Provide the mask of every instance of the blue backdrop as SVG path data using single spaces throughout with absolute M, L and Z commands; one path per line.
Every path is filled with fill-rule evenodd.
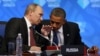
M 49 15 L 51 11 L 54 7 L 60 7 L 64 8 L 67 14 L 66 20 L 67 19 L 68 21 L 72 21 L 78 23 L 80 28 L 80 33 L 82 37 L 82 41 L 87 45 L 90 47 L 94 45 L 98 46 L 99 48 L 100 46 L 99 42 L 100 44 L 99 38 L 100 40 L 100 32 L 99 27 L 100 29 L 100 22 L 99 24 L 100 18 L 100 0 L 0 0 L 0 21 L 7 21 L 12 17 L 23 17 L 26 6 L 30 3 L 35 3 L 39 4 L 43 7 L 44 11 L 44 13 L 43 18 L 45 19 L 49 19 Z

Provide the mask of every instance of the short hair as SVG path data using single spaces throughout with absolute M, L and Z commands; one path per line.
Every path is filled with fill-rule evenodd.
M 60 8 L 54 8 L 51 12 L 50 17 L 53 15 L 59 17 L 61 17 L 65 19 L 66 15 L 66 13 L 64 9 Z
M 24 16 L 25 15 L 26 15 L 31 11 L 35 11 L 36 7 L 40 5 L 36 4 L 32 4 L 34 3 L 30 4 L 27 6 Z

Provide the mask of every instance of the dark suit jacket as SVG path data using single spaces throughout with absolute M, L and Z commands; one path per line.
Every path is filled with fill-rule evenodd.
M 28 51 L 30 47 L 28 45 L 28 33 L 27 26 L 26 22 L 24 18 L 13 18 L 10 20 L 9 21 L 6 26 L 5 33 L 5 39 L 6 47 L 8 47 L 8 42 L 10 42 L 10 41 L 15 43 L 16 42 L 16 38 L 19 32 L 20 33 L 21 33 L 23 41 L 23 51 Z M 47 40 L 35 33 L 35 30 L 34 33 L 35 37 L 36 45 L 41 47 L 43 49 L 41 50 L 45 50 L 45 48 Z M 45 43 L 45 41 L 46 41 L 46 42 Z M 7 50 L 7 49 L 6 48 L 6 50 Z
M 64 39 L 64 45 L 85 45 L 87 47 L 81 40 L 80 32 L 78 31 L 80 31 L 78 25 L 78 24 L 71 22 L 67 22 L 63 25 L 63 29 Z M 41 24 L 36 27 L 37 31 L 40 32 L 40 30 L 43 24 L 48 24 L 46 25 L 50 24 L 49 21 L 50 20 L 44 20 Z M 49 37 L 50 37 L 50 36 L 49 35 Z

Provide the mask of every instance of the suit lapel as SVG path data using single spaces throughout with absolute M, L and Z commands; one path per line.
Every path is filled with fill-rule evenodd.
M 70 29 L 68 24 L 66 22 L 63 26 L 63 30 L 64 38 L 64 45 L 69 45 L 71 41 L 70 40 Z
M 26 22 L 24 18 L 22 18 L 21 21 L 21 26 L 20 24 L 21 29 L 21 33 L 22 33 L 23 40 L 25 40 L 25 42 L 23 43 L 28 44 L 28 33 L 27 26 Z

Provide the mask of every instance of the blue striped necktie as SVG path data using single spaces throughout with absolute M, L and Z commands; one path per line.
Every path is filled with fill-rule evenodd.
M 57 31 L 53 31 L 53 41 L 57 46 L 58 44 L 58 42 Z

